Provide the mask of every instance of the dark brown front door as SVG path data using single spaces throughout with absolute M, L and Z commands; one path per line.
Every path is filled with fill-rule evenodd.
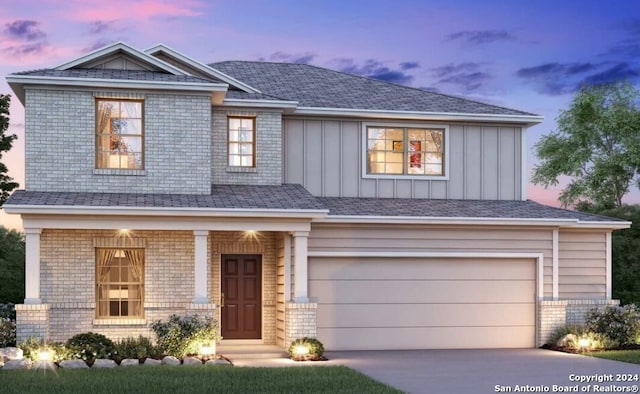
M 224 303 L 221 316 L 221 333 L 224 339 L 261 339 L 261 255 L 222 255 L 222 291 L 224 298 Z

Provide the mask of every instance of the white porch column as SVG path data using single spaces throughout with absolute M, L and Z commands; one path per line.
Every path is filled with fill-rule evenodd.
M 292 289 L 291 288 L 291 236 L 290 234 L 285 234 L 284 237 L 284 290 L 285 288 L 284 301 L 289 303 L 291 300 Z
M 209 304 L 208 289 L 208 282 L 209 276 L 207 270 L 207 258 L 208 254 L 207 251 L 208 231 L 202 230 L 194 230 L 195 246 L 195 251 L 194 255 L 195 259 L 195 293 L 193 301 L 194 304 Z
M 40 240 L 41 228 L 25 228 L 25 297 L 24 304 L 41 304 L 40 293 Z
M 305 303 L 309 302 L 308 293 L 308 238 L 309 232 L 298 231 L 293 233 L 294 239 L 294 301 L 297 303 Z

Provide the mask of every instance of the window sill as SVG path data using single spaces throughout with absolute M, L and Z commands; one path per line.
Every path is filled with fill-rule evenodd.
M 233 167 L 229 166 L 226 168 L 226 172 L 231 173 L 257 173 L 257 168 L 255 167 Z
M 93 175 L 114 175 L 135 176 L 146 176 L 146 170 L 126 169 L 93 169 Z
M 440 180 L 444 181 L 449 180 L 449 174 L 441 175 L 426 175 L 404 174 L 389 175 L 385 174 L 366 174 L 361 177 L 367 179 L 379 179 L 402 180 Z
M 94 319 L 93 325 L 146 325 L 147 323 L 146 319 L 134 318 L 129 319 L 111 318 L 101 318 L 99 319 Z

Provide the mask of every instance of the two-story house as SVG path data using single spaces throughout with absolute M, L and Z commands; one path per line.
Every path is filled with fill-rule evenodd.
M 219 320 L 224 341 L 286 345 L 299 336 L 316 336 L 330 349 L 379 349 L 533 347 L 541 344 L 555 326 L 580 321 L 589 308 L 616 303 L 611 298 L 611 231 L 628 227 L 628 222 L 540 205 L 526 199 L 526 129 L 542 120 L 530 113 L 388 83 L 303 64 L 231 61 L 206 65 L 161 44 L 143 51 L 118 42 L 53 68 L 11 74 L 6 79 L 26 110 L 26 186 L 8 199 L 3 209 L 22 216 L 26 235 L 26 300 L 17 309 L 18 340 L 33 336 L 62 341 L 79 332 L 97 331 L 115 339 L 149 333 L 148 323 L 172 314 L 211 314 Z

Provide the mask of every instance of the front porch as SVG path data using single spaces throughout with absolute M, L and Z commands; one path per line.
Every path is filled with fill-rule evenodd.
M 132 336 L 143 335 L 154 338 L 148 324 L 156 320 L 165 320 L 172 314 L 201 314 L 215 317 L 223 329 L 230 329 L 228 322 L 233 318 L 225 310 L 229 304 L 229 289 L 224 298 L 225 276 L 222 266 L 226 256 L 260 256 L 259 297 L 259 334 L 246 340 L 266 345 L 276 345 L 283 350 L 295 337 L 316 335 L 316 304 L 309 302 L 307 291 L 307 240 L 310 229 L 310 218 L 174 218 L 138 218 L 74 216 L 64 217 L 51 215 L 34 217 L 23 214 L 26 236 L 26 303 L 16 306 L 18 342 L 33 336 L 50 341 L 63 341 L 78 333 L 91 331 L 102 333 L 115 340 Z M 143 311 L 140 316 L 109 318 L 98 315 L 98 288 L 99 256 L 97 251 L 101 248 L 123 250 L 144 249 Z

